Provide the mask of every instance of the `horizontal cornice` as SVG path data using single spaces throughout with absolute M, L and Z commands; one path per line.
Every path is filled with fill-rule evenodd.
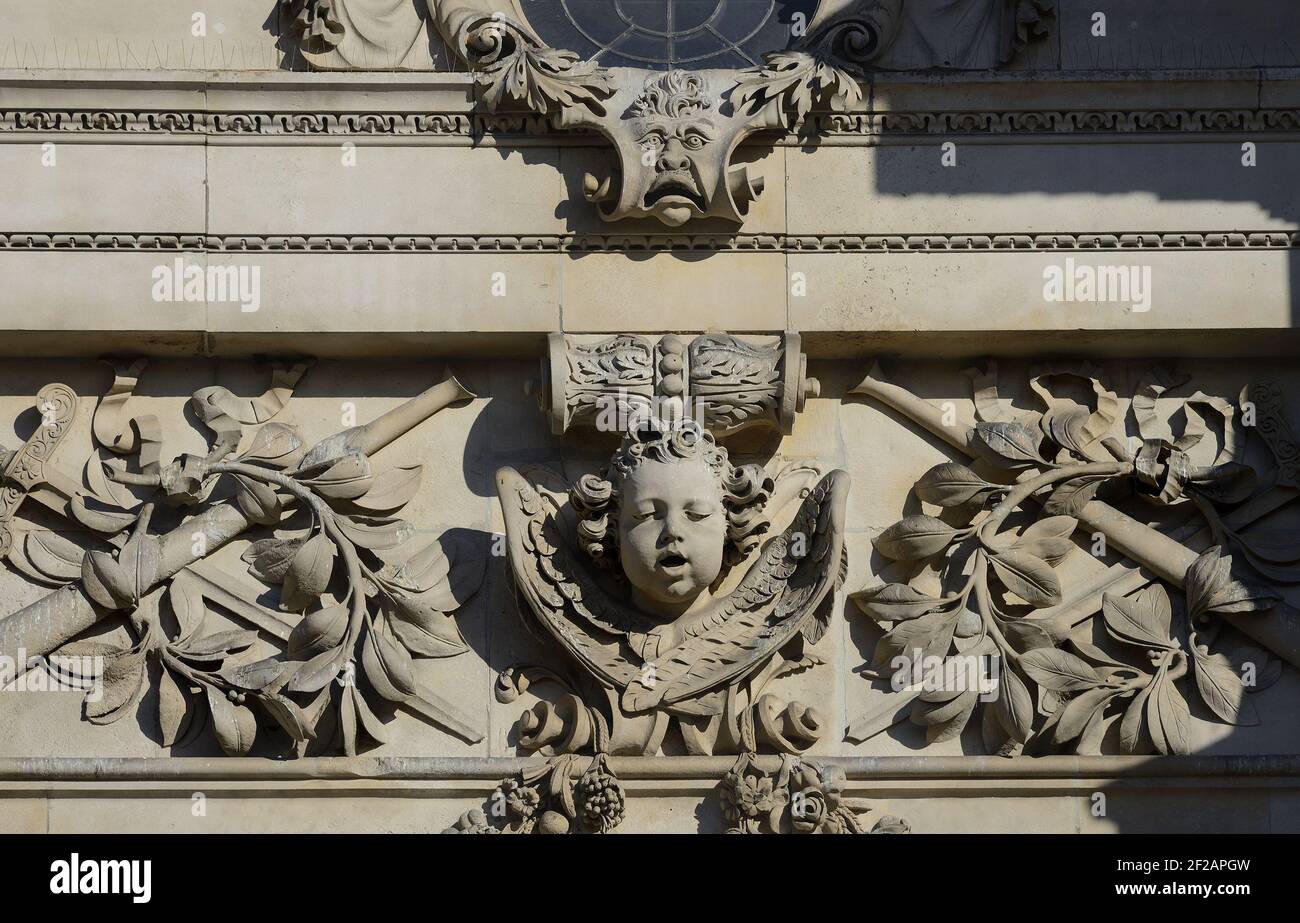
M 214 111 L 179 108 L 50 108 L 0 108 L 0 135 L 85 135 L 133 138 L 142 136 L 193 137 L 262 137 L 304 139 L 341 136 L 429 138 L 514 134 L 574 137 L 573 133 L 558 131 L 551 118 L 521 113 L 499 113 L 357 110 L 350 111 L 249 109 Z M 809 138 L 791 138 L 792 143 L 814 143 L 827 136 L 893 137 L 923 135 L 1058 136 L 1083 134 L 1132 135 L 1300 132 L 1300 108 L 1238 108 L 1186 109 L 1063 109 L 893 111 L 820 114 L 813 117 L 814 134 Z
M 286 761 L 244 757 L 209 759 L 0 757 L 0 782 L 62 783 L 156 781 L 298 782 L 336 780 L 493 782 L 538 761 L 511 757 L 404 757 L 306 758 Z M 1009 780 L 1062 782 L 1072 786 L 1107 779 L 1147 780 L 1201 787 L 1240 787 L 1300 784 L 1300 756 L 1198 756 L 1176 757 L 1114 756 L 1079 757 L 1063 755 L 1014 759 L 992 756 L 817 757 L 820 761 L 843 768 L 850 781 L 909 781 L 994 784 Z M 718 780 L 735 763 L 735 757 L 613 757 L 608 762 L 619 777 L 629 781 Z M 779 764 L 779 757 L 758 757 L 760 763 Z
M 894 252 L 907 253 L 1074 251 L 1210 250 L 1293 249 L 1300 247 L 1300 231 L 1190 231 L 1139 233 L 1078 232 L 1041 234 L 1005 233 L 971 234 L 672 234 L 443 235 L 365 234 L 296 234 L 218 235 L 158 233 L 94 233 L 0 232 L 0 250 L 39 251 L 217 252 L 334 253 L 507 252 L 538 253 L 652 251 Z

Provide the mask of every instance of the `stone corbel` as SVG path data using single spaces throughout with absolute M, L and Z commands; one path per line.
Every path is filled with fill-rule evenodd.
M 740 223 L 762 190 L 762 182 L 731 162 L 737 146 L 755 130 L 796 128 L 814 106 L 851 106 L 860 96 L 855 80 L 843 71 L 804 52 L 786 53 L 754 71 L 711 70 L 662 72 L 631 68 L 606 68 L 580 60 L 573 52 L 549 48 L 528 26 L 515 5 L 494 0 L 426 0 L 443 37 L 477 77 L 480 101 L 490 111 L 513 106 L 555 117 L 561 128 L 588 129 L 602 134 L 615 149 L 615 169 L 605 176 L 586 175 L 583 193 L 607 222 L 632 217 L 652 217 L 674 227 L 694 218 L 709 217 Z
M 740 224 L 763 189 L 763 180 L 733 160 L 737 149 L 755 131 L 801 131 L 813 110 L 844 111 L 861 101 L 858 78 L 871 70 L 948 68 L 987 69 L 1004 64 L 1026 41 L 1043 33 L 1044 0 L 834 0 L 822 3 L 798 45 L 766 54 L 764 65 L 744 70 L 715 69 L 662 71 L 620 67 L 606 68 L 571 51 L 550 47 L 529 24 L 517 0 L 426 0 L 419 6 L 407 0 L 280 0 L 281 23 L 307 61 L 317 69 L 395 69 L 413 67 L 427 16 L 450 50 L 475 75 L 479 102 L 488 112 L 522 110 L 550 118 L 561 128 L 595 131 L 607 140 L 615 153 L 610 170 L 584 175 L 583 194 L 605 221 L 650 217 L 674 227 L 705 217 Z

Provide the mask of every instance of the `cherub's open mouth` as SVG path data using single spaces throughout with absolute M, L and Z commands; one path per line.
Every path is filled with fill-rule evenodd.
M 688 563 L 687 559 L 682 555 L 677 553 L 671 553 L 661 556 L 659 561 L 660 567 L 669 568 L 684 566 Z
M 644 207 L 649 208 L 662 201 L 672 199 L 681 204 L 689 204 L 702 212 L 705 208 L 705 204 L 693 178 L 688 171 L 674 171 L 669 173 L 662 174 L 654 181 L 644 197 Z

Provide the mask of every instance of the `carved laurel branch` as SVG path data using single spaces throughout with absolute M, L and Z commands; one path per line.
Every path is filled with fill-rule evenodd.
M 990 476 L 952 462 L 930 468 L 913 489 L 919 500 L 942 508 L 945 517 L 910 515 L 877 535 L 874 546 L 885 557 L 902 562 L 926 562 L 949 592 L 937 596 L 904 582 L 873 586 L 851 596 L 860 609 L 886 629 L 866 675 L 899 679 L 914 689 L 911 721 L 927 727 L 930 742 L 959 736 L 981 704 L 985 746 L 1004 755 L 1068 744 L 1081 754 L 1098 754 L 1109 726 L 1120 720 L 1119 743 L 1125 752 L 1189 753 L 1190 707 L 1179 682 L 1188 676 L 1210 713 L 1229 725 L 1257 725 L 1258 717 L 1246 694 L 1268 686 L 1266 652 L 1247 645 L 1219 653 L 1209 650 L 1221 626 L 1215 616 L 1268 610 L 1281 598 L 1267 584 L 1300 582 L 1300 552 L 1291 537 L 1254 529 L 1246 536 L 1224 518 L 1223 510 L 1255 495 L 1256 472 L 1236 459 L 1242 450 L 1231 403 L 1196 392 L 1177 409 L 1188 422 L 1178 438 L 1163 436 L 1155 401 L 1167 384 L 1151 377 L 1138 388 L 1130 405 L 1142 442 L 1135 452 L 1116 433 L 1119 403 L 1097 378 L 1074 372 L 1039 377 L 1032 385 L 1047 407 L 1046 412 L 1012 417 L 998 403 L 995 372 L 979 376 L 976 404 L 985 419 L 975 425 L 970 444 Z M 1186 570 L 1185 603 L 1176 614 L 1164 584 L 1100 593 L 1100 607 L 1068 605 L 1055 568 L 1070 553 L 1081 513 L 1100 491 L 1130 494 L 1157 506 L 1193 506 L 1213 542 Z M 996 697 L 986 704 L 975 686 L 945 682 L 941 677 L 961 675 L 960 660 L 991 655 L 1001 661 Z M 1105 631 L 1119 647 L 1113 655 L 1073 632 L 1077 624 L 1094 616 L 1099 607 Z M 1061 377 L 1081 379 L 1096 395 L 1093 408 L 1053 394 L 1050 382 Z M 1223 435 L 1217 453 L 1192 455 L 1208 434 L 1203 411 L 1219 417 Z M 1017 532 L 1002 530 L 1008 517 L 1017 512 L 1035 514 L 1035 521 Z M 849 737 L 860 739 L 881 728 L 861 727 Z M 1199 529 L 1193 524 L 1174 537 L 1188 540 Z M 880 387 L 870 375 L 862 390 Z
M 368 454 L 451 401 L 469 396 L 452 378 L 372 424 L 343 431 L 308 450 L 296 427 L 273 421 L 262 423 L 245 452 L 235 454 L 245 425 L 278 413 L 305 365 L 298 366 L 260 399 L 239 400 L 222 388 L 201 389 L 192 400 L 198 415 L 217 434 L 207 457 L 184 455 L 162 466 L 156 444 L 143 439 L 125 445 L 109 435 L 117 423 L 138 434 L 158 429 L 153 418 L 121 419 L 136 378 L 119 376 L 96 416 L 95 435 L 104 447 L 139 456 L 138 473 L 93 455 L 86 465 L 91 485 L 98 471 L 100 491 L 73 490 L 67 512 L 99 535 L 98 547 L 83 551 L 52 532 L 31 531 L 8 557 L 19 569 L 58 586 L 79 578 L 82 592 L 103 610 L 125 612 L 135 643 L 126 648 L 85 641 L 68 644 L 46 665 L 58 671 L 71 662 L 71 685 L 103 684 L 86 698 L 85 715 L 94 724 L 112 723 L 134 712 L 153 676 L 158 681 L 158 717 L 164 746 L 194 737 L 210 716 L 217 740 L 228 755 L 247 754 L 259 733 L 255 704 L 286 732 L 297 754 L 336 743 L 349 755 L 387 736 L 371 703 L 408 706 L 453 733 L 474 735 L 414 679 L 413 658 L 454 656 L 467 650 L 452 615 L 481 581 L 483 557 L 439 539 L 420 542 L 411 523 L 391 517 L 411 500 L 421 484 L 421 466 L 375 471 Z M 234 534 L 207 534 L 205 517 L 213 508 L 230 508 L 223 521 L 237 532 L 249 526 L 275 530 L 243 552 L 251 574 L 270 587 L 278 585 L 281 615 L 230 593 L 204 556 Z M 209 598 L 285 642 L 282 653 L 248 662 L 257 629 L 204 630 Z M 103 658 L 103 677 L 77 675 L 76 656 Z M 178 536 L 194 543 L 180 568 L 168 559 Z M 161 536 L 150 528 L 163 515 L 180 523 Z M 123 483 L 150 494 L 133 509 Z

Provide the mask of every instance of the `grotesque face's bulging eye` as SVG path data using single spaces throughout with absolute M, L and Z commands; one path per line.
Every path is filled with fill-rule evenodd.
M 638 143 L 647 148 L 656 151 L 660 150 L 665 146 L 666 140 L 663 134 L 657 131 L 650 131 L 641 137 Z
M 702 135 L 691 133 L 686 136 L 683 141 L 684 146 L 691 150 L 701 150 L 707 143 L 707 139 Z

